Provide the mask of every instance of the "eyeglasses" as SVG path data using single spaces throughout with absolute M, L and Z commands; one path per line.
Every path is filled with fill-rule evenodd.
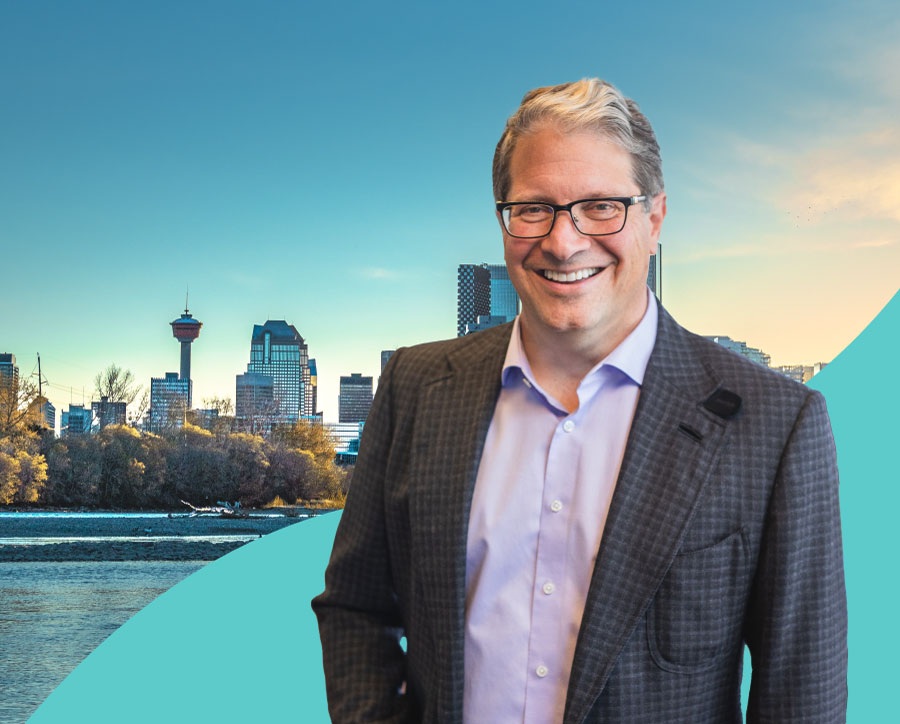
M 504 227 L 509 235 L 516 238 L 538 238 L 548 235 L 552 229 L 558 213 L 562 211 L 568 211 L 575 227 L 582 234 L 593 236 L 611 235 L 620 232 L 626 223 L 628 208 L 647 199 L 646 195 L 628 197 L 615 197 L 584 199 L 561 205 L 538 202 L 497 202 L 496 207 L 501 216 Z

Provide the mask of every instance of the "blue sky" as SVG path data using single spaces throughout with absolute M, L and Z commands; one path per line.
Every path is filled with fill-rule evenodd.
M 0 2 L 0 241 L 4 302 L 0 325 L 0 351 L 13 352 L 27 375 L 39 351 L 57 408 L 90 396 L 93 375 L 112 361 L 132 369 L 140 383 L 178 368 L 178 347 L 167 324 L 179 316 L 189 284 L 191 310 L 205 325 L 193 349 L 194 398 L 234 395 L 234 375 L 246 371 L 251 327 L 270 318 L 287 318 L 307 340 L 320 372 L 320 407 L 335 420 L 338 376 L 352 372 L 378 374 L 380 350 L 454 335 L 457 263 L 503 260 L 492 204 L 489 163 L 504 122 L 529 88 L 595 75 L 610 80 L 639 102 L 655 127 L 662 149 L 670 212 L 663 228 L 664 302 L 682 324 L 702 334 L 728 334 L 767 351 L 776 363 L 810 363 L 835 357 L 896 292 L 900 273 L 900 93 L 892 69 L 900 65 L 900 11 L 893 2 L 775 4 L 655 3 L 632 6 L 610 3 L 346 3 L 330 8 L 267 2 L 5 2 Z

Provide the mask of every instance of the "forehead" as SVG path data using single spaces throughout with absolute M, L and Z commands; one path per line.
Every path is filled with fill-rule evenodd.
M 581 198 L 606 195 L 629 196 L 639 192 L 633 181 L 631 154 L 606 137 L 589 131 L 565 132 L 552 127 L 545 127 L 519 137 L 510 158 L 510 199 L 528 196 L 530 200 L 550 200 L 561 203 Z

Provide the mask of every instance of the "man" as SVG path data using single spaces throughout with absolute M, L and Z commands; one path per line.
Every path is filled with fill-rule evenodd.
M 334 722 L 557 722 L 740 723 L 740 684 L 744 645 L 753 661 L 749 722 L 843 722 L 846 708 L 846 617 L 835 450 L 822 396 L 681 329 L 658 303 L 644 284 L 666 211 L 658 144 L 639 107 L 604 81 L 594 79 L 531 91 L 505 129 L 494 158 L 494 190 L 509 275 L 523 302 L 517 322 L 463 338 L 399 350 L 383 374 L 326 575 L 326 591 L 312 602 L 319 618 L 331 715 Z

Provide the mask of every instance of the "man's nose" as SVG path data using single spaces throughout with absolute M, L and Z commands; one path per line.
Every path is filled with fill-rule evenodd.
M 551 232 L 541 242 L 542 250 L 560 260 L 567 260 L 577 253 L 589 249 L 592 238 L 579 232 L 574 223 L 571 212 L 558 211 Z

